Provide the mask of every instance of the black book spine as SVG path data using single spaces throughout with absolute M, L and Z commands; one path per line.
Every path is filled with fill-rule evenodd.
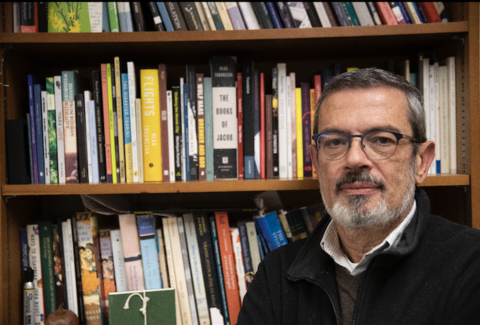
M 95 105 L 95 114 L 96 130 L 91 130 L 91 132 L 96 132 L 97 136 L 97 144 L 98 167 L 99 179 L 100 183 L 106 183 L 106 174 L 105 151 L 105 143 L 103 127 L 103 119 L 102 100 L 100 76 L 100 72 L 98 70 L 92 71 L 93 97 Z
M 135 26 L 135 31 L 145 31 L 145 23 L 141 6 L 140 2 L 132 2 L 131 5 L 132 3 L 133 14 Z
M 294 24 L 290 15 L 289 9 L 286 3 L 284 2 L 275 2 L 277 9 L 279 15 L 285 28 L 295 28 Z
M 113 114 L 114 137 L 115 145 L 115 159 L 117 178 L 117 183 L 121 183 L 120 170 L 120 159 L 119 148 L 118 129 L 117 106 L 116 99 L 117 101 L 116 94 L 116 86 L 117 86 L 115 82 L 115 69 L 113 64 L 111 67 L 111 74 L 112 92 Z M 114 172 L 116 171 L 112 171 L 112 173 Z
M 179 2 L 180 7 L 182 11 L 187 25 L 189 30 L 202 31 L 204 30 L 201 21 L 196 7 L 194 2 Z
M 39 32 L 48 32 L 48 2 L 38 2 L 38 24 Z
M 20 2 L 20 25 L 23 26 L 35 26 L 35 6 L 34 2 Z
M 182 115 L 180 95 L 180 86 L 172 86 L 172 94 L 174 126 L 174 142 L 175 164 L 175 181 L 182 181 L 182 152 L 183 148 L 182 137 L 182 129 L 181 127 Z
M 165 31 L 161 17 L 159 11 L 155 2 L 148 2 L 148 7 L 151 13 L 151 15 L 153 20 L 154 28 L 155 31 Z
M 198 180 L 198 153 L 197 122 L 197 113 L 196 100 L 197 102 L 196 93 L 196 82 L 195 65 L 187 65 L 187 81 L 188 101 L 189 115 L 191 114 L 192 118 L 193 127 L 189 124 L 189 155 L 188 159 L 189 159 L 190 180 Z M 195 141 L 191 142 L 193 138 Z M 189 120 L 191 120 L 189 116 Z
M 223 310 L 221 300 L 218 276 L 213 247 L 211 230 L 210 229 L 208 217 L 206 213 L 194 213 L 194 219 L 197 237 L 198 241 L 200 258 L 202 267 L 205 286 L 205 290 L 207 294 L 207 301 L 209 309 L 212 308 L 217 308 L 223 316 Z
M 251 2 L 251 4 L 257 17 L 262 29 L 273 29 L 274 27 L 273 23 L 268 12 L 265 2 Z
M 175 31 L 186 31 L 188 30 L 180 8 L 177 2 L 165 2 L 166 7 L 171 20 Z
M 261 125 L 260 120 L 260 78 L 258 70 L 254 68 L 253 72 L 253 76 L 254 108 L 254 139 L 260 139 L 260 134 L 261 130 L 260 129 Z M 255 154 L 255 168 L 254 179 L 260 179 L 260 154 L 259 155 L 260 150 L 260 146 L 257 146 L 256 150 L 254 150 Z M 254 141 L 259 144 L 261 141 Z
M 5 120 L 6 130 L 6 145 L 8 173 L 8 184 L 30 184 L 31 181 L 28 134 L 27 121 L 22 119 L 20 120 Z
M 76 221 L 76 217 L 70 217 L 71 221 L 73 238 L 73 246 L 74 256 L 75 272 L 77 292 L 78 310 L 79 324 L 86 325 L 86 319 L 84 301 L 83 297 L 82 276 L 81 264 L 80 259 L 78 247 L 78 237 Z
M 86 140 L 86 124 L 85 107 L 84 94 L 77 94 L 75 97 L 76 124 L 77 132 L 78 163 L 79 177 L 79 183 L 89 183 L 88 176 L 88 156 Z
M 322 27 L 321 24 L 320 20 L 314 7 L 314 6 L 313 2 L 303 2 L 304 7 L 306 11 L 308 17 L 313 28 L 314 27 Z
M 279 146 L 278 139 L 279 141 L 278 124 L 278 72 L 277 68 L 273 68 L 272 73 L 272 130 L 273 152 L 273 177 L 279 177 Z
M 255 154 L 254 137 L 255 133 L 254 118 L 254 112 L 255 108 L 254 101 L 253 76 L 253 60 L 244 60 L 242 66 L 242 73 L 243 109 L 244 147 L 244 179 L 253 179 L 255 176 L 255 163 L 254 158 Z

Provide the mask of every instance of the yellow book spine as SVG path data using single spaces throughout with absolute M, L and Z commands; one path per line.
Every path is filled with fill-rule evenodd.
M 111 65 L 107 62 L 107 78 L 108 94 L 109 116 L 110 133 L 111 149 L 112 147 L 111 153 L 112 175 L 112 180 L 113 184 L 117 184 L 117 177 L 116 154 L 115 146 L 114 127 L 113 107 L 112 90 L 112 86 Z
M 159 90 L 158 69 L 145 69 L 140 71 L 142 114 L 143 155 L 144 177 L 144 182 L 161 182 L 163 178 L 162 173 L 161 148 L 161 141 L 160 137 L 161 133 L 160 118 L 160 99 Z
M 120 62 L 119 57 L 115 57 L 114 60 L 115 75 L 116 93 L 117 115 L 118 136 L 119 150 L 119 157 L 120 179 L 121 183 L 126 183 L 125 174 L 125 165 L 124 144 L 123 121 L 123 112 L 122 91 L 122 87 L 120 71 Z
M 296 138 L 297 144 L 297 178 L 303 178 L 304 176 L 303 150 L 303 135 L 302 112 L 302 99 L 301 88 L 295 88 L 296 104 L 296 130 L 297 134 Z
M 315 117 L 314 119 L 315 113 L 316 104 L 315 95 L 315 89 L 310 89 L 310 100 L 311 120 L 311 133 L 312 131 L 311 137 L 313 134 L 313 128 Z M 316 169 L 313 163 L 313 159 L 312 162 L 312 178 L 315 179 L 317 178 Z M 311 140 L 312 142 L 313 145 L 313 140 Z

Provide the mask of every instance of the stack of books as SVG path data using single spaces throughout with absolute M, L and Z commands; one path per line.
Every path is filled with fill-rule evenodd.
M 97 216 L 91 212 L 82 212 L 73 217 L 32 224 L 21 230 L 22 269 L 30 267 L 34 270 L 35 296 L 35 315 L 39 320 L 44 319 L 60 305 L 74 312 L 83 324 L 108 324 L 109 304 L 109 293 L 118 292 L 175 288 L 177 318 L 181 324 L 235 324 L 246 292 L 257 271 L 259 263 L 268 253 L 285 244 L 307 237 L 322 218 L 323 208 L 320 204 L 286 212 L 282 210 L 263 214 L 255 214 L 252 221 L 232 223 L 227 212 L 210 212 L 194 211 L 177 215 L 173 212 L 159 217 L 147 212 L 118 215 L 118 229 L 99 229 Z
M 347 26 L 361 26 L 415 24 L 445 22 L 449 21 L 443 2 L 267 2 L 95 2 L 14 2 L 13 19 L 13 32 L 29 33 L 36 32 L 63 33 L 96 32 L 173 31 L 257 30 L 262 29 L 301 28 Z

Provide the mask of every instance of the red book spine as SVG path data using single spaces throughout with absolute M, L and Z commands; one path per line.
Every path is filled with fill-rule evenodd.
M 101 73 L 102 91 L 104 123 L 105 146 L 106 166 L 106 177 L 107 183 L 113 183 L 112 172 L 111 154 L 110 131 L 109 115 L 108 94 L 107 71 L 106 64 L 101 64 Z
M 238 160 L 237 158 L 238 166 L 238 179 L 244 179 L 244 164 L 243 141 L 243 113 L 242 90 L 242 73 L 237 73 L 237 107 L 238 113 L 237 117 L 238 123 Z
M 168 182 L 170 181 L 169 164 L 169 157 L 168 134 L 168 122 L 167 99 L 166 95 L 167 89 L 167 79 L 166 64 L 159 64 L 158 68 L 159 78 L 159 84 L 160 106 L 160 119 L 161 149 L 163 181 Z
M 315 104 L 317 104 L 319 99 L 321 95 L 321 75 L 314 75 L 314 80 L 315 98 Z
M 260 73 L 260 129 L 260 178 L 265 180 L 265 100 L 264 77 L 264 73 Z
M 199 172 L 198 181 L 206 181 L 206 161 L 205 138 L 205 122 L 204 99 L 204 74 L 196 74 L 197 100 L 197 126 L 198 148 L 198 153 L 199 167 L 198 174 Z
M 392 10 L 388 3 L 389 2 L 374 2 L 375 5 L 379 14 L 383 24 L 386 25 L 398 25 L 398 23 Z
M 434 2 L 417 2 L 417 3 L 421 8 L 429 24 L 430 23 L 441 23 L 442 21 L 433 3 Z
M 227 212 L 216 212 L 215 214 L 221 258 L 224 277 L 226 296 L 227 294 L 227 302 L 229 315 L 231 324 L 236 324 L 241 305 L 239 291 L 238 289 L 234 254 L 232 246 L 231 234 L 230 232 Z

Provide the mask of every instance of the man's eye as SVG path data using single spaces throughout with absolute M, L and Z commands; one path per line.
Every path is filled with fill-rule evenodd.
M 386 137 L 375 137 L 377 138 L 373 138 L 370 142 L 375 145 L 384 146 L 395 145 L 396 143 L 396 141 L 390 138 Z
M 343 139 L 330 139 L 325 142 L 324 145 L 329 148 L 333 148 L 341 146 L 346 145 L 346 141 Z

